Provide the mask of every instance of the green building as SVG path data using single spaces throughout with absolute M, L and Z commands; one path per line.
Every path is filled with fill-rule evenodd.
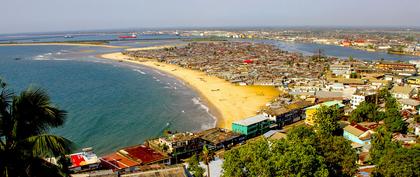
M 241 120 L 233 122 L 232 125 L 232 131 L 235 132 L 242 134 L 249 138 L 250 137 L 255 137 L 255 136 L 263 134 L 268 131 L 271 123 L 271 120 L 267 117 L 261 114 L 259 115 L 258 115 Z

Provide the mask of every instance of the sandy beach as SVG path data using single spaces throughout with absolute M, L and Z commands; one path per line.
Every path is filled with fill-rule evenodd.
M 36 46 L 49 45 L 53 45 L 70 46 L 82 46 L 97 47 L 114 48 L 127 48 L 124 46 L 115 46 L 102 44 L 98 44 L 80 43 L 68 43 L 62 42 L 64 43 L 58 42 L 50 42 L 52 43 L 47 42 L 41 43 L 41 42 L 39 43 L 13 43 L 9 44 L 9 43 L 0 44 L 0 46 Z
M 231 123 L 237 120 L 240 120 L 257 114 L 257 112 L 260 108 L 280 94 L 280 93 L 276 88 L 267 86 L 241 86 L 232 84 L 222 79 L 212 76 L 208 76 L 203 72 L 187 69 L 174 65 L 158 62 L 156 60 L 146 59 L 142 59 L 137 61 L 129 60 L 129 57 L 117 52 L 118 53 L 113 53 L 101 55 L 102 58 L 119 61 L 136 63 L 168 73 L 182 80 L 194 89 L 204 98 L 211 108 L 211 112 L 217 117 L 217 126 L 223 128 L 231 129 Z M 145 49 L 153 49 L 153 47 L 149 47 Z

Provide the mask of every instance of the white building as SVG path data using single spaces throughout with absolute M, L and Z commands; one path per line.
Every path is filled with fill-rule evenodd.
M 375 92 L 363 92 L 359 93 L 353 94 L 350 102 L 353 109 L 356 109 L 362 102 L 366 101 L 371 102 L 375 100 L 375 96 L 376 96 Z
M 409 86 L 394 86 L 391 91 L 392 95 L 397 99 L 408 99 L 412 97 L 414 93 L 415 89 Z
M 351 65 L 339 64 L 333 64 L 329 66 L 331 67 L 330 68 L 331 72 L 337 76 L 343 75 L 347 75 L 351 74 L 352 69 Z

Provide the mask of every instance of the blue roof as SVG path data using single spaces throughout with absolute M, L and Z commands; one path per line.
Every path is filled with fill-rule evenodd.
M 235 124 L 244 125 L 242 126 L 247 126 L 258 123 L 264 121 L 268 119 L 269 118 L 261 114 L 260 114 L 258 115 L 244 119 L 238 121 L 232 122 Z

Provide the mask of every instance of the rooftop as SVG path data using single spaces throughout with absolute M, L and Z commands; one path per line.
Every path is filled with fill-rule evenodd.
M 166 156 L 144 145 L 137 145 L 139 146 L 135 146 L 122 149 L 118 151 L 119 153 L 123 155 L 131 158 L 142 164 L 146 164 L 151 163 L 158 161 L 160 161 L 167 158 Z
M 244 119 L 238 121 L 232 122 L 235 124 L 244 125 L 242 126 L 247 126 L 258 123 L 263 121 L 268 120 L 268 117 L 263 116 L 265 115 L 260 114 L 258 115 Z
M 346 125 L 348 126 L 344 127 L 344 131 L 346 131 L 358 137 L 364 133 L 364 132 L 368 131 L 368 129 L 360 125 L 356 124 L 354 125 Z
M 321 107 L 321 106 L 325 106 L 328 107 L 336 105 L 340 107 L 340 108 L 345 106 L 341 101 L 333 100 L 335 101 L 330 101 L 322 103 L 306 108 L 307 110 L 310 109 L 317 109 Z
M 394 86 L 391 91 L 394 93 L 409 94 L 410 94 L 410 93 L 413 89 L 412 87 L 406 86 Z
M 141 164 L 122 155 L 117 153 L 112 153 L 101 158 L 101 164 L 114 170 L 114 171 L 123 169 L 139 165 Z
M 201 138 L 202 139 L 210 142 L 216 144 L 218 144 L 224 141 L 230 140 L 234 138 L 236 138 L 240 136 L 240 134 L 233 132 L 229 130 L 218 128 L 213 128 L 204 131 L 200 133 L 202 135 Z
M 420 105 L 420 101 L 412 99 L 402 99 L 398 100 L 401 104 L 413 106 L 418 106 Z

